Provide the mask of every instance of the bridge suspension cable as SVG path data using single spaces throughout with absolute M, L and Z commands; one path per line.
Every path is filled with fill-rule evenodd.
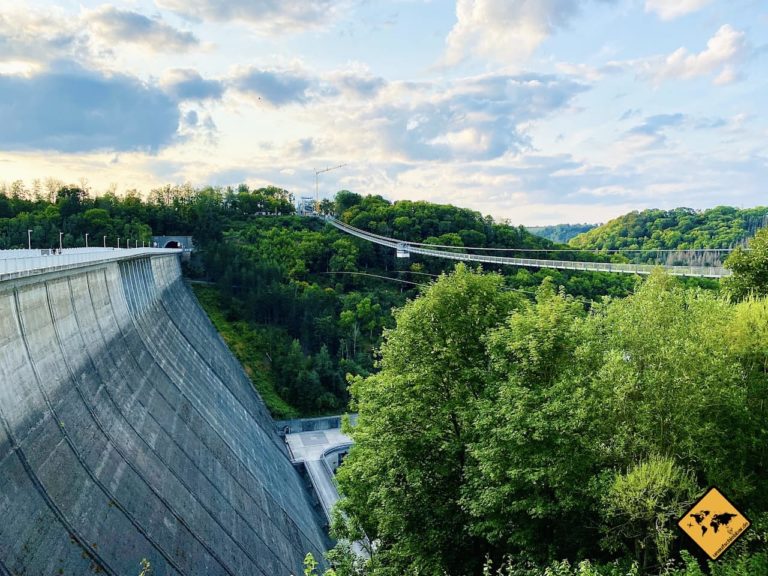
M 343 232 L 373 243 L 395 249 L 400 254 L 406 255 L 411 253 L 454 260 L 536 268 L 547 268 L 646 275 L 651 273 L 654 269 L 661 268 L 671 275 L 712 278 L 720 278 L 730 275 L 730 271 L 720 266 L 661 265 L 554 260 L 538 258 L 523 258 L 449 251 L 442 249 L 467 250 L 463 247 L 451 246 L 438 246 L 422 243 L 404 241 L 368 232 L 342 222 L 331 216 L 325 216 L 326 221 Z M 515 252 L 521 252 L 521 249 L 506 249 Z M 542 250 L 549 253 L 555 250 Z
M 380 239 L 404 242 L 411 246 L 425 246 L 431 248 L 444 248 L 458 250 L 477 251 L 515 252 L 580 253 L 595 253 L 602 254 L 625 253 L 732 253 L 737 248 L 702 248 L 680 249 L 632 249 L 628 248 L 612 249 L 578 248 L 561 249 L 557 248 L 513 248 L 457 246 L 398 240 L 363 230 L 337 220 L 346 227 Z M 741 247 L 742 250 L 749 251 L 749 248 Z
M 410 285 L 419 286 L 428 286 L 425 284 L 392 277 L 374 274 L 360 272 L 342 271 L 336 271 L 334 272 L 325 272 L 322 274 L 333 275 L 350 275 L 370 277 L 392 281 Z

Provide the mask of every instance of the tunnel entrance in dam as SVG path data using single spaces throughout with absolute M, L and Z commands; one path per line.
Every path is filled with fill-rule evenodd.
M 152 236 L 151 242 L 153 247 L 169 249 L 182 249 L 185 256 L 189 256 L 190 253 L 194 251 L 194 240 L 192 236 L 174 235 L 166 235 L 164 236 Z

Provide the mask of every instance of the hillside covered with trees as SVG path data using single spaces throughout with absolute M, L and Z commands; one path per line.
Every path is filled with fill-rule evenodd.
M 559 224 L 557 225 L 547 226 L 525 227 L 530 233 L 552 241 L 552 242 L 566 244 L 573 238 L 595 228 L 599 225 L 593 224 Z
M 614 250 L 618 249 L 665 250 L 715 248 L 733 248 L 740 245 L 766 223 L 768 208 L 764 207 L 741 209 L 725 206 L 699 211 L 688 208 L 678 208 L 671 210 L 652 209 L 631 212 L 573 238 L 568 242 L 571 247 L 593 250 Z
M 370 560 L 352 560 L 341 545 L 338 575 L 391 575 L 632 576 L 650 574 L 672 576 L 748 576 L 768 573 L 768 447 L 768 347 L 768 300 L 753 296 L 767 291 L 765 250 L 768 235 L 763 233 L 757 247 L 740 262 L 747 275 L 728 287 L 738 290 L 761 269 L 763 285 L 730 300 L 709 291 L 685 287 L 659 271 L 641 284 L 633 295 L 596 304 L 587 312 L 584 305 L 546 281 L 538 289 L 534 301 L 505 290 L 501 275 L 477 272 L 461 264 L 395 313 L 396 326 L 384 335 L 378 374 L 352 379 L 352 407 L 360 413 L 356 427 L 347 429 L 356 442 L 337 476 L 343 494 L 336 532 L 353 540 L 364 533 L 373 543 Z M 677 530 L 677 520 L 713 484 L 741 504 L 754 525 L 745 537 L 705 572 L 701 553 Z
M 319 219 L 296 217 L 292 193 L 279 187 L 214 189 L 183 186 L 155 189 L 145 197 L 134 190 L 119 196 L 111 192 L 97 194 L 85 187 L 50 181 L 27 188 L 21 181 L 0 188 L 0 248 L 26 248 L 30 229 L 33 247 L 56 248 L 62 231 L 64 247 L 84 246 L 88 233 L 91 245 L 119 246 L 149 244 L 152 235 L 193 234 L 198 249 L 186 271 L 203 306 L 240 359 L 275 417 L 283 418 L 343 411 L 348 401 L 346 374 L 366 375 L 375 371 L 373 356 L 384 329 L 393 325 L 391 310 L 402 305 L 439 274 L 452 270 L 451 262 L 421 256 L 398 261 L 389 250 L 343 234 Z M 395 238 L 452 246 L 536 249 L 539 257 L 596 258 L 590 253 L 567 254 L 546 252 L 559 247 L 551 242 L 471 210 L 422 202 L 390 202 L 379 196 L 363 196 L 343 190 L 332 200 L 325 200 L 321 208 L 354 226 Z M 506 288 L 530 297 L 545 278 L 587 302 L 605 295 L 624 296 L 632 292 L 636 280 L 628 276 L 548 270 L 486 268 L 504 273 Z M 689 281 L 713 288 L 714 282 Z
M 523 226 L 515 227 L 496 222 L 489 216 L 484 217 L 475 211 L 421 201 L 400 201 L 393 203 L 379 196 L 363 196 L 347 191 L 342 191 L 337 194 L 332 208 L 341 219 L 352 226 L 382 235 L 404 240 L 453 246 L 508 248 L 539 248 L 544 249 L 553 247 L 552 243 L 531 234 Z

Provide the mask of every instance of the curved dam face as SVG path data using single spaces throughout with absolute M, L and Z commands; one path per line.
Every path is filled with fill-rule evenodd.
M 82 575 L 95 573 L 138 576 L 143 558 L 150 562 L 153 575 L 298 575 L 306 552 L 320 558 L 328 545 L 319 515 L 273 427 L 271 417 L 246 376 L 181 279 L 178 255 L 142 255 L 0 282 L 0 575 Z

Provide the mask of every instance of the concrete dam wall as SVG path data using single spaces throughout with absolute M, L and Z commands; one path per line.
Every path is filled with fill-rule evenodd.
M 109 574 L 139 576 L 142 558 L 150 561 L 153 575 L 299 575 L 303 556 L 310 551 L 319 559 L 328 545 L 320 516 L 277 435 L 268 412 L 247 377 L 181 279 L 178 255 L 141 255 L 0 281 L 0 576 Z

